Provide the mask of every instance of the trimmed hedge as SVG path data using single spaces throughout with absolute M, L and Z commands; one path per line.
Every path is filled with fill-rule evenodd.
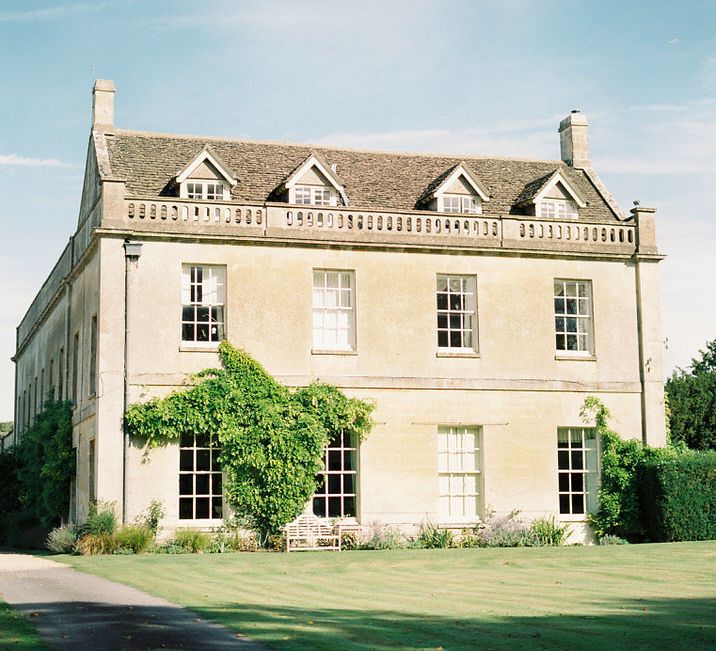
M 643 519 L 649 540 L 666 542 L 716 539 L 716 451 L 700 452 L 687 451 L 673 456 L 658 455 L 643 459 L 639 469 L 639 482 Z

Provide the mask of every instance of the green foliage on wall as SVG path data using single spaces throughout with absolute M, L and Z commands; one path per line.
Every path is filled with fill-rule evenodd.
M 650 457 L 644 460 L 639 472 L 639 483 L 648 538 L 655 541 L 716 540 L 716 451 L 699 452 L 685 451 L 678 455 Z
M 23 432 L 15 452 L 17 460 L 16 477 L 21 505 L 43 525 L 54 526 L 62 519 L 68 518 L 71 480 L 75 474 L 75 455 L 72 446 L 72 407 L 70 402 L 64 401 L 47 400 L 41 411 L 36 415 L 32 425 Z
M 669 417 L 671 441 L 682 442 L 691 449 L 702 450 L 716 450 L 716 340 L 707 343 L 706 350 L 700 352 L 700 358 L 693 359 L 690 370 L 677 369 L 667 381 L 665 387 L 668 396 L 670 412 Z
M 582 408 L 582 417 L 595 423 L 601 444 L 599 500 L 597 512 L 589 517 L 598 539 L 613 534 L 632 542 L 702 540 L 716 538 L 716 452 L 703 452 L 688 450 L 680 443 L 664 448 L 654 448 L 644 445 L 639 440 L 623 440 L 608 426 L 609 410 L 596 398 L 591 396 L 586 399 Z
M 195 376 L 196 384 L 188 389 L 176 392 L 164 398 L 130 406 L 124 416 L 131 435 L 145 440 L 150 447 L 165 445 L 169 441 L 178 440 L 182 433 L 208 434 L 221 445 L 220 459 L 225 476 L 224 489 L 225 497 L 237 515 L 247 517 L 263 537 L 276 533 L 301 512 L 316 489 L 315 475 L 321 468 L 324 447 L 335 432 L 345 430 L 362 440 L 371 430 L 373 405 L 347 396 L 334 387 L 318 383 L 294 390 L 280 384 L 257 362 L 246 353 L 223 341 L 218 348 L 223 369 L 206 369 Z
M 599 499 L 597 511 L 590 516 L 590 522 L 598 539 L 608 534 L 615 535 L 632 541 L 639 540 L 644 536 L 639 498 L 637 470 L 645 455 L 646 449 L 639 440 L 624 440 L 608 426 L 610 414 L 606 406 L 596 397 L 590 396 L 585 399 L 581 412 L 582 419 L 589 422 L 593 420 L 601 446 Z

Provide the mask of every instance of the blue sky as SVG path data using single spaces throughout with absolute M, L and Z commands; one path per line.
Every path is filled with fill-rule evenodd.
M 716 212 L 712 196 L 716 182 L 716 1 L 627 1 L 431 0 L 342 2 L 324 0 L 183 2 L 175 0 L 97 2 L 0 0 L 0 217 L 5 240 L 0 256 L 5 308 L 0 314 L 0 420 L 12 418 L 14 330 L 70 235 L 76 221 L 90 120 L 91 89 L 94 78 L 114 79 L 117 88 L 116 125 L 141 130 L 322 143 L 367 148 L 559 159 L 557 124 L 572 108 L 580 108 L 590 120 L 591 163 L 624 208 L 629 209 L 634 199 L 657 208 L 659 247 L 670 256 L 661 265 L 666 367 L 686 366 L 706 341 L 716 337 Z

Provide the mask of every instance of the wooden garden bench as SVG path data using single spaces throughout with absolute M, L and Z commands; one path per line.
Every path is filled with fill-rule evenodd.
M 304 550 L 341 550 L 341 535 L 340 528 L 311 514 L 303 514 L 285 526 L 286 552 Z

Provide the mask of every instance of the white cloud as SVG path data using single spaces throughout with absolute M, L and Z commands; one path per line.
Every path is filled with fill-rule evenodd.
M 10 12 L 0 13 L 0 22 L 32 22 L 53 19 L 67 14 L 71 14 L 100 11 L 108 7 L 110 3 L 96 3 L 94 4 L 83 3 L 79 4 L 67 5 L 59 5 L 42 9 L 37 9 L 21 12 Z
M 80 165 L 62 161 L 58 159 L 44 159 L 21 156 L 14 154 L 0 154 L 0 166 L 23 167 L 43 167 L 66 168 L 76 168 Z

